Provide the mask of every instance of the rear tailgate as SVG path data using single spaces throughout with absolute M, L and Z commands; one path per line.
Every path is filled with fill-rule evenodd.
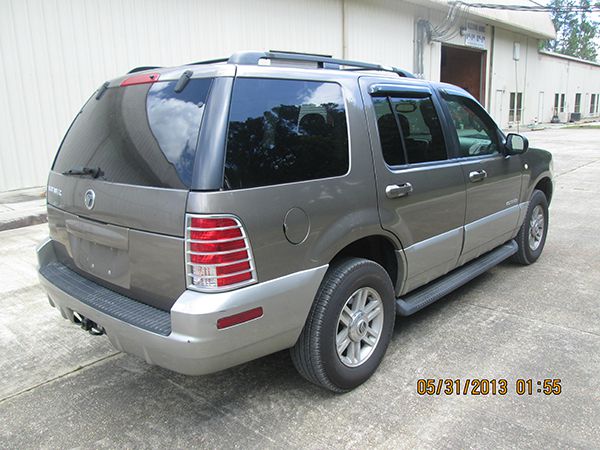
M 192 79 L 182 92 L 175 92 L 176 81 L 156 81 L 160 76 L 156 73 L 151 82 L 107 88 L 99 97 L 95 94 L 86 104 L 73 123 L 62 144 L 50 174 L 48 186 L 48 217 L 51 237 L 60 262 L 82 275 L 122 294 L 167 311 L 186 287 L 183 237 L 187 196 L 191 185 L 198 135 L 212 79 L 208 78 Z

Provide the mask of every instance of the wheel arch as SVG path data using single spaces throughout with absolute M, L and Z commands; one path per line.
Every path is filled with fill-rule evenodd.
M 312 264 L 318 263 L 322 265 L 330 264 L 338 258 L 348 256 L 370 259 L 382 265 L 390 276 L 397 296 L 404 283 L 407 272 L 406 258 L 403 245 L 396 235 L 382 228 L 378 220 L 379 212 L 374 204 L 362 209 L 358 209 L 348 214 L 338 218 L 328 225 L 324 231 L 320 233 L 317 239 L 311 246 L 307 256 L 308 261 Z
M 390 277 L 396 294 L 401 290 L 406 274 L 406 262 L 402 248 L 388 236 L 380 234 L 372 234 L 357 239 L 347 244 L 336 253 L 331 259 L 330 264 L 338 260 L 348 257 L 356 257 L 368 259 L 377 263 L 383 267 Z
M 549 206 L 550 205 L 553 193 L 553 183 L 549 176 L 544 176 L 538 180 L 535 185 L 532 191 L 534 190 L 538 190 L 542 191 L 545 195 Z

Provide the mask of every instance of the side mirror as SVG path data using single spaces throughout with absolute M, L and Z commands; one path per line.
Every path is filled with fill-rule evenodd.
M 526 152 L 529 146 L 529 143 L 527 138 L 521 135 L 513 133 L 507 135 L 505 146 L 507 155 L 511 155 L 522 154 Z

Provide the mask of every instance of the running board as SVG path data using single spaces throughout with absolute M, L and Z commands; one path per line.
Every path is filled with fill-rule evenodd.
M 398 315 L 405 316 L 411 315 L 442 298 L 459 287 L 463 285 L 485 272 L 516 253 L 518 249 L 517 243 L 513 240 L 511 241 L 453 271 L 446 275 L 409 294 L 405 297 L 396 299 L 396 311 Z

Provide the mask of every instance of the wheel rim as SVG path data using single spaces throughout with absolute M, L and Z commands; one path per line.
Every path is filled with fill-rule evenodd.
M 336 347 L 338 356 L 343 364 L 349 367 L 357 367 L 366 362 L 372 354 L 378 343 L 383 330 L 384 316 L 383 303 L 378 292 L 371 287 L 364 287 L 355 291 L 346 301 L 338 319 L 336 339 Z
M 532 212 L 530 220 L 528 241 L 530 249 L 533 251 L 537 250 L 541 245 L 544 232 L 545 224 L 545 220 L 543 208 L 539 205 L 537 205 Z

